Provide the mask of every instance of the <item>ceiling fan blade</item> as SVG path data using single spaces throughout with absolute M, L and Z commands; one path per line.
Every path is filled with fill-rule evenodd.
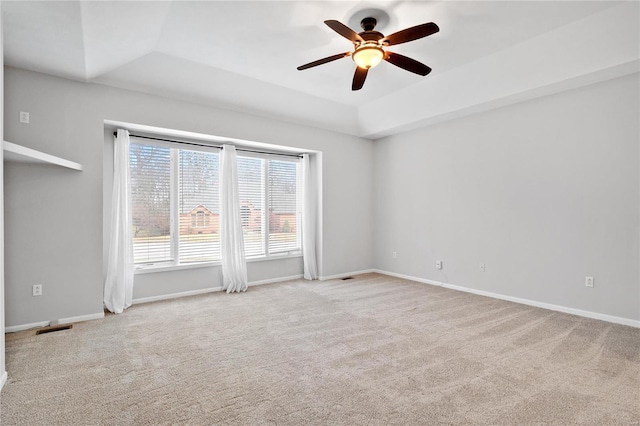
M 336 32 L 354 43 L 360 42 L 358 43 L 364 42 L 360 35 L 347 26 L 336 20 L 327 20 L 323 22 Z
M 353 79 L 352 86 L 352 90 L 360 90 L 363 86 L 368 72 L 368 68 L 364 68 L 356 67 L 356 70 Z
M 422 38 L 433 34 L 439 31 L 439 28 L 434 22 L 419 25 L 402 30 L 392 34 L 382 39 L 381 42 L 387 46 L 400 44 Z
M 431 68 L 411 58 L 395 53 L 390 52 L 386 52 L 385 60 L 401 68 L 406 70 L 420 75 L 425 76 L 431 72 Z
M 340 59 L 351 54 L 351 52 L 344 52 L 346 53 L 337 54 L 332 56 L 317 60 L 307 64 L 297 67 L 298 70 L 304 70 L 310 68 L 327 63 L 333 61 Z

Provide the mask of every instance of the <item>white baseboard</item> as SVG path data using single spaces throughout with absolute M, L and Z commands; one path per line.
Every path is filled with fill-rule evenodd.
M 399 278 L 431 285 L 439 286 L 443 286 L 443 283 L 437 281 L 421 278 L 411 276 L 383 270 L 374 269 L 372 272 L 395 277 Z
M 4 371 L 0 377 L 0 392 L 7 381 L 8 377 L 8 375 L 6 371 Z
M 37 328 L 45 327 L 50 325 L 50 321 L 40 321 L 42 322 L 38 322 L 25 324 L 13 326 L 6 326 L 5 329 L 5 333 L 8 333 L 22 331 Z
M 286 281 L 294 280 L 303 278 L 303 274 L 299 274 L 297 275 L 289 276 L 263 280 L 250 282 L 248 284 L 249 287 L 254 286 L 276 283 Z
M 374 270 L 373 272 L 418 282 L 426 284 L 439 286 L 454 290 L 465 292 L 512 302 L 541 308 L 603 321 L 640 328 L 640 321 L 626 318 L 588 311 L 557 305 L 526 299 L 499 294 L 441 282 L 396 273 L 382 270 Z
M 325 281 L 335 279 L 339 279 L 351 276 L 364 274 L 369 273 L 376 272 L 378 271 L 373 269 L 369 269 L 367 270 L 363 270 L 359 271 L 349 272 L 333 275 L 327 276 L 322 276 L 318 278 L 321 281 Z
M 141 298 L 133 299 L 132 304 L 137 304 L 146 303 L 164 300 L 168 300 L 183 297 L 198 295 L 221 291 L 223 290 L 222 287 L 211 288 L 203 289 L 181 292 Z
M 8 333 L 22 331 L 37 328 L 47 327 L 53 323 L 56 324 L 65 324 L 81 322 L 91 320 L 101 319 L 104 318 L 104 312 L 99 312 L 99 313 L 77 316 L 73 317 L 61 318 L 55 321 L 44 321 L 13 326 L 9 326 L 5 327 L 5 333 Z
M 62 318 L 58 320 L 58 324 L 65 324 L 74 323 L 92 320 L 101 319 L 105 317 L 104 311 L 98 313 L 79 316 L 64 318 Z
M 134 299 L 131 304 L 137 304 L 146 303 L 164 300 L 168 300 L 183 297 L 198 295 L 216 292 L 223 291 L 223 287 L 216 287 L 214 288 L 203 289 L 181 292 L 168 294 Z M 249 287 L 280 282 L 285 281 L 302 278 L 304 276 L 300 274 L 300 275 L 289 276 L 250 282 L 248 284 Z

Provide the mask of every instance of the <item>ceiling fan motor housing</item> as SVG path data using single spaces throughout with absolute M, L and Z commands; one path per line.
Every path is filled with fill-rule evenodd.
M 376 42 L 384 37 L 385 36 L 381 33 L 376 31 L 367 31 L 359 33 L 360 37 L 367 42 L 371 41 Z
M 372 17 L 367 17 L 363 18 L 360 24 L 363 30 L 368 31 L 372 31 L 375 27 L 377 23 L 376 19 Z
M 377 22 L 375 18 L 371 17 L 365 17 L 361 22 L 361 27 L 365 30 L 358 35 L 366 42 L 362 44 L 374 45 L 374 43 L 369 42 L 376 42 L 375 44 L 385 36 L 381 33 L 373 30 Z

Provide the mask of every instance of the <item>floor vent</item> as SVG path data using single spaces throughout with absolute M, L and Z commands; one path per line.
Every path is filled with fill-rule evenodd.
M 351 276 L 346 277 L 342 278 L 342 280 L 350 280 L 354 278 Z
M 37 335 L 54 332 L 71 329 L 73 327 L 70 323 L 69 325 L 62 325 L 49 327 L 37 330 L 36 335 Z

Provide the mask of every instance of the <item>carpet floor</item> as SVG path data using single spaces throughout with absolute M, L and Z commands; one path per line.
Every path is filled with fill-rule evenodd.
M 123 314 L 76 324 L 72 329 L 36 336 L 33 330 L 6 335 L 8 381 L 1 394 L 1 425 L 304 425 L 428 425 L 432 424 L 551 425 L 617 425 L 640 424 L 640 330 L 375 274 L 366 274 L 347 280 L 318 282 L 292 281 L 256 287 L 243 294 L 216 293 L 133 306 Z

